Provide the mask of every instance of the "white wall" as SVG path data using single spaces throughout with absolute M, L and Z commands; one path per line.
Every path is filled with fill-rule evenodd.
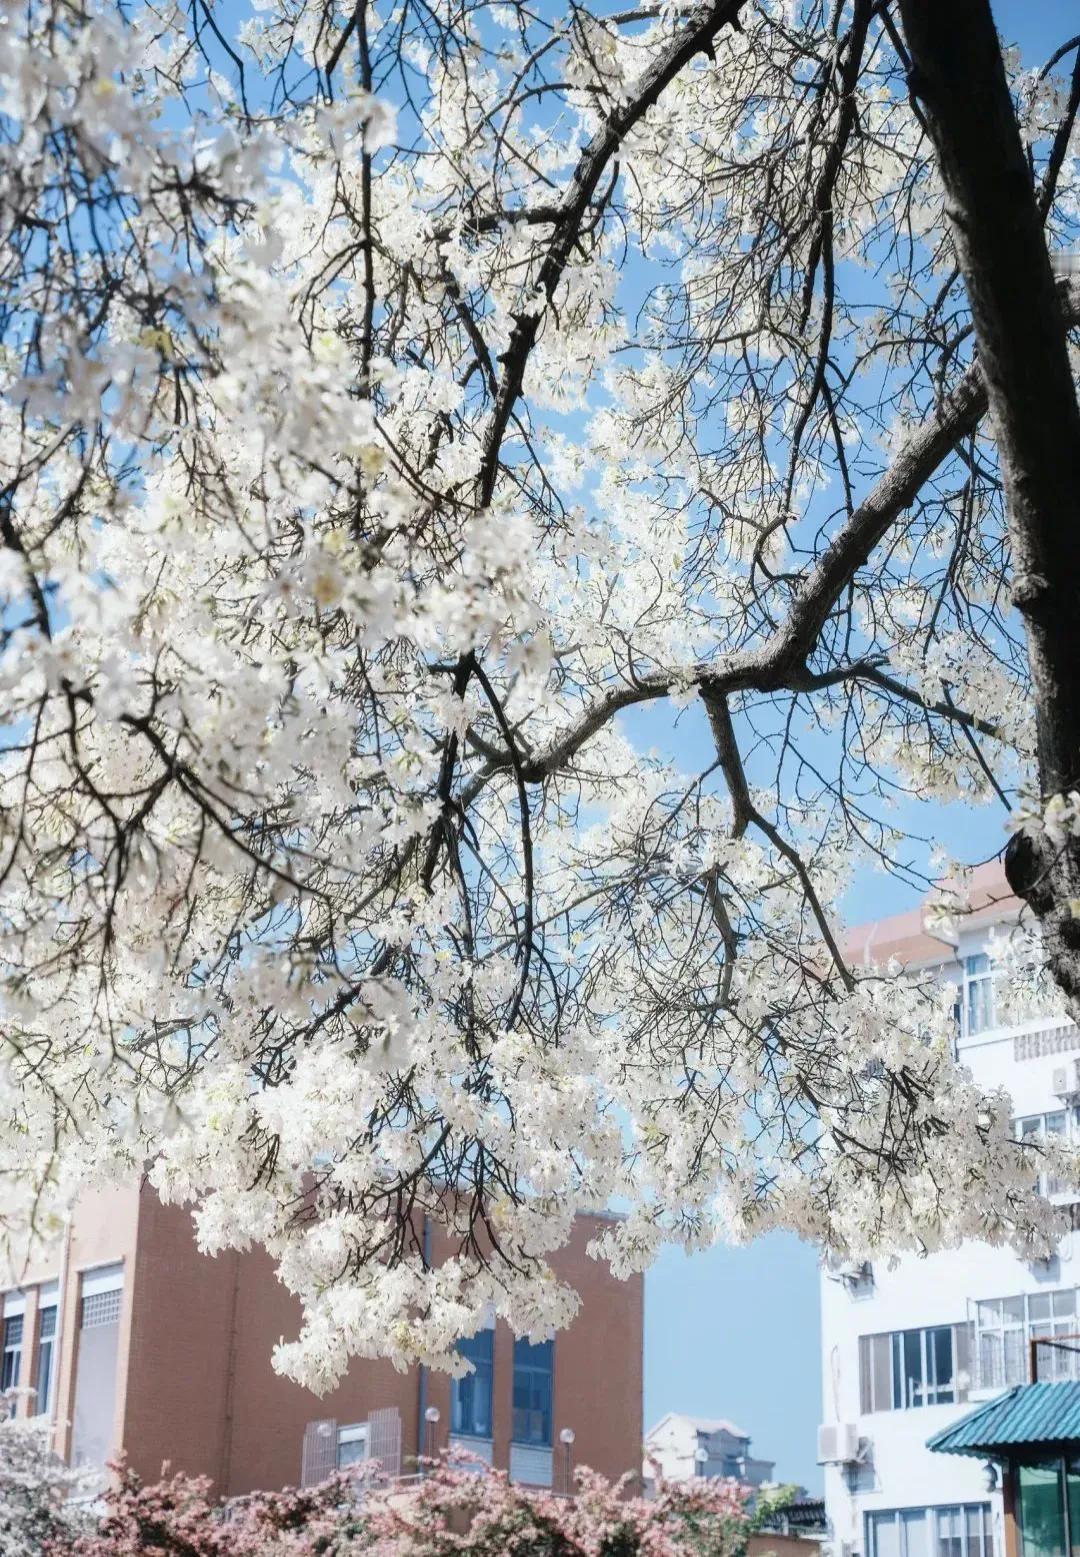
M 976 1460 L 930 1453 L 925 1440 L 996 1392 L 992 1390 L 962 1404 L 860 1414 L 859 1336 L 929 1326 L 963 1323 L 973 1316 L 975 1300 L 1080 1286 L 1080 1236 L 1068 1235 L 1052 1268 L 1030 1266 L 1008 1251 L 975 1244 L 920 1259 L 907 1256 L 891 1269 L 884 1260 L 875 1264 L 873 1287 L 863 1296 L 822 1270 L 822 1350 L 824 1421 L 853 1422 L 870 1445 L 869 1463 L 854 1472 L 834 1465 L 825 1468 L 825 1493 L 834 1553 L 847 1542 L 855 1552 L 864 1553 L 864 1514 L 871 1510 L 991 1502 L 994 1508 L 998 1557 L 1002 1557 L 1000 1496 L 988 1494 L 984 1467 Z M 1017 1033 L 1057 1030 L 1056 1022 L 1033 1022 L 960 1041 L 960 1057 L 984 1086 L 1005 1086 L 1013 1097 L 1015 1116 L 1046 1113 L 1066 1106 L 1052 1093 L 1052 1072 L 1080 1058 L 1080 1047 L 1033 1058 L 1016 1058 L 1014 1039 Z M 968 936 L 959 948 L 963 956 L 982 949 L 979 940 Z M 1068 1046 L 1078 1039 L 1074 1031 L 1059 1030 Z M 955 978 L 955 964 L 946 973 Z

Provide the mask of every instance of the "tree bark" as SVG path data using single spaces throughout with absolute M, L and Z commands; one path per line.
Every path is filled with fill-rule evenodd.
M 1005 489 L 1013 570 L 1012 598 L 1025 626 L 1036 720 L 1039 781 L 1043 799 L 1080 786 L 1080 412 L 1068 357 L 1065 322 L 988 0 L 898 0 L 911 64 L 909 86 L 920 102 L 935 146 L 958 260 L 966 285 Z M 1011 882 L 1042 921 L 1052 971 L 1080 1020 L 1080 924 L 1070 905 L 1080 898 L 1080 839 L 1056 851 L 1042 838 L 1012 849 L 1007 865 Z

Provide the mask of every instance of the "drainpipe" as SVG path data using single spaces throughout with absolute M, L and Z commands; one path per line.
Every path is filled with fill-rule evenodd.
M 49 1412 L 49 1439 L 55 1452 L 60 1453 L 56 1441 L 63 1362 L 62 1350 L 66 1304 L 66 1292 L 71 1234 L 71 1215 L 67 1214 L 64 1221 L 64 1231 L 57 1285 L 56 1321 L 53 1348 L 54 1353 L 53 1374 Z

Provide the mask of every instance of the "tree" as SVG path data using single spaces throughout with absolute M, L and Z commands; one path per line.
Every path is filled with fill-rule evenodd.
M 669 1238 L 691 1246 L 780 1226 L 858 1254 L 982 1238 L 1042 1249 L 1058 1226 L 1011 1134 L 1007 1097 L 983 1094 L 952 1060 L 949 992 L 848 965 L 838 904 L 853 871 L 872 860 L 914 882 L 949 868 L 918 853 L 922 801 L 1005 801 L 1022 827 L 1010 867 L 1033 911 L 1007 962 L 1076 996 L 1076 726 L 1071 682 L 1076 404 L 1066 337 L 1080 294 L 1051 264 L 1077 240 L 1078 39 L 1036 72 L 1000 52 L 986 0 L 742 0 L 621 10 L 274 0 L 235 29 L 220 9 L 35 3 L 4 12 L 4 395 L 0 473 L 6 747 L 0 779 L 6 1081 L 5 1224 L 13 1253 L 86 1179 L 150 1168 L 162 1195 L 191 1201 L 205 1248 L 265 1242 L 305 1312 L 278 1365 L 321 1388 L 357 1353 L 458 1367 L 454 1345 L 492 1303 L 523 1334 L 565 1323 L 577 1301 L 549 1268 L 577 1209 L 620 1201 L 630 1209 L 596 1244 L 620 1271 L 643 1267 Z M 431 1266 L 423 1219 L 445 1234 Z
M 36 1557 L 51 1543 L 59 1550 L 70 1552 L 73 1543 L 88 1530 L 89 1522 L 83 1509 L 70 1498 L 83 1487 L 79 1475 L 71 1470 L 50 1450 L 47 1432 L 37 1423 L 5 1417 L 0 1422 L 0 1557 Z

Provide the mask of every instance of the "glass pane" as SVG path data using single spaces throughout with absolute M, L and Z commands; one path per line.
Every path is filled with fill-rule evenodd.
M 1045 1116 L 1045 1132 L 1047 1136 L 1060 1136 L 1066 1133 L 1066 1116 L 1065 1111 L 1051 1113 Z
M 1009 1298 L 1002 1300 L 1003 1321 L 1007 1324 L 1013 1323 L 1022 1325 L 1025 1321 L 1025 1301 L 1023 1295 L 1017 1297 Z
M 1075 1315 L 1075 1289 L 1065 1289 L 1052 1293 L 1052 1308 L 1055 1316 L 1070 1315 Z
M 1050 1295 L 1046 1293 L 1037 1293 L 1029 1296 L 1029 1317 L 1033 1320 L 1046 1320 L 1050 1314 Z
M 892 1405 L 891 1392 L 890 1337 L 886 1335 L 879 1335 L 871 1338 L 872 1377 L 871 1382 L 873 1409 L 876 1411 L 889 1410 Z
M 875 1512 L 866 1514 L 867 1552 L 869 1557 L 901 1557 L 897 1514 L 890 1512 Z
M 337 1459 L 338 1467 L 342 1468 L 361 1461 L 366 1458 L 366 1441 L 360 1437 L 339 1443 Z
M 1070 1557 L 1080 1557 L 1080 1463 L 1074 1460 L 1067 1465 L 1066 1478 L 1071 1547 Z
M 1000 1387 L 1004 1382 L 1002 1338 L 1000 1334 L 984 1333 L 979 1336 L 978 1361 L 978 1388 Z
M 901 1557 L 930 1557 L 927 1547 L 927 1511 L 922 1509 L 903 1510 L 900 1515 L 901 1529 Z
M 961 1508 L 942 1508 L 937 1510 L 937 1538 L 936 1557 L 964 1557 L 961 1521 Z
M 1059 1557 L 1066 1551 L 1060 1462 L 1047 1465 L 1037 1466 L 1020 1466 L 1019 1471 L 1019 1511 L 1023 1541 L 1023 1557 Z
M 534 1345 L 520 1339 L 515 1342 L 514 1356 L 512 1437 L 515 1443 L 550 1445 L 552 1441 L 552 1395 L 553 1343 L 549 1340 Z
M 923 1385 L 923 1362 L 922 1355 L 923 1332 L 915 1330 L 903 1333 L 904 1393 L 904 1406 L 909 1407 L 917 1407 L 925 1404 Z
M 951 1327 L 940 1327 L 928 1333 L 928 1348 L 932 1356 L 936 1403 L 951 1403 L 954 1398 L 953 1379 L 954 1375 L 953 1354 L 953 1340 Z
M 976 1034 L 984 1031 L 993 1026 L 993 1005 L 991 980 L 987 977 L 969 981 L 967 987 L 967 1029 L 969 1034 Z
M 983 1553 L 982 1543 L 984 1516 L 984 1505 L 968 1505 L 964 1511 L 965 1517 L 966 1550 L 965 1557 L 990 1557 L 990 1553 Z
M 44 1414 L 48 1409 L 49 1404 L 53 1346 L 53 1339 L 47 1339 L 40 1342 L 38 1352 L 38 1360 L 37 1377 L 35 1385 L 36 1393 L 31 1409 L 34 1414 Z
M 1028 1362 L 1024 1331 L 1017 1329 L 1011 1329 L 1004 1332 L 1004 1378 L 1002 1382 L 1007 1386 L 1027 1382 Z
M 492 1436 L 493 1329 L 485 1328 L 472 1337 L 463 1338 L 458 1344 L 458 1349 L 474 1366 L 474 1372 L 453 1380 L 451 1403 L 451 1421 L 452 1431 L 466 1435 L 487 1438 Z
M 993 1327 L 999 1324 L 1001 1320 L 1001 1300 L 981 1301 L 977 1304 L 977 1322 L 980 1327 Z

